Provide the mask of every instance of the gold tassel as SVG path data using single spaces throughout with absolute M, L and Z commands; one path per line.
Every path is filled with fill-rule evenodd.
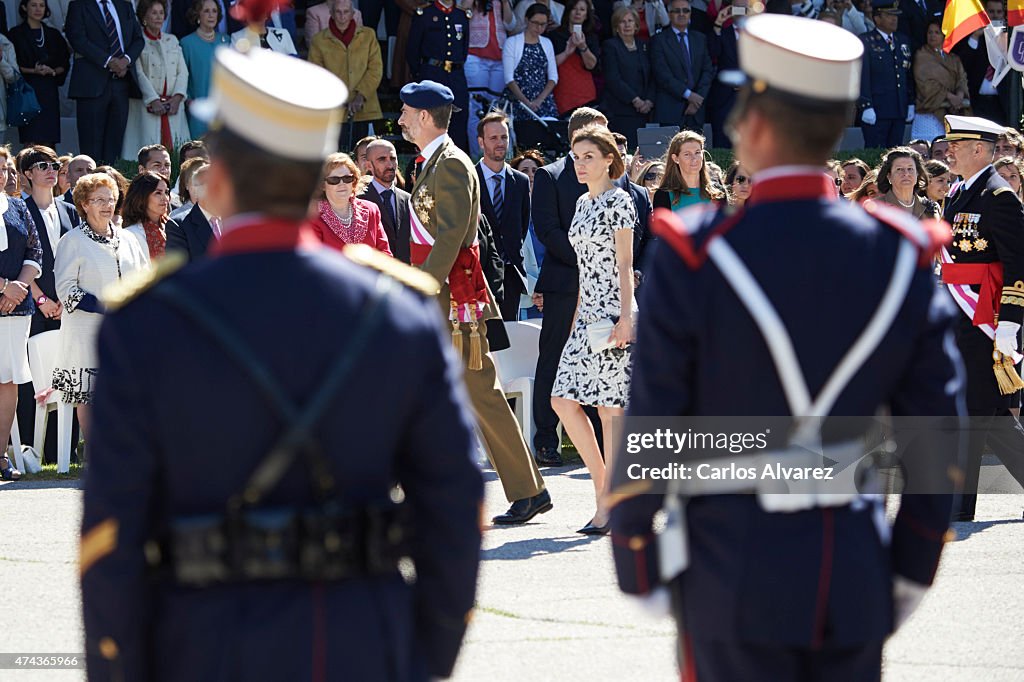
M 455 320 L 452 320 L 452 334 L 451 332 L 453 346 L 459 357 L 461 358 L 463 354 L 463 342 L 462 333 L 459 322 L 456 318 Z
M 474 321 L 471 323 L 470 346 L 468 365 L 468 369 L 474 371 L 482 370 L 482 344 L 480 335 L 478 332 L 478 322 Z
M 1024 388 L 1024 382 L 1015 369 L 1013 361 L 1011 357 L 1003 355 L 997 351 L 993 351 L 993 357 L 994 363 L 993 368 L 1001 395 L 1010 395 Z

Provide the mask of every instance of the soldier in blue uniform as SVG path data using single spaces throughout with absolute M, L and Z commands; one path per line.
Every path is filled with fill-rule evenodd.
M 631 387 L 630 417 L 735 416 L 738 430 L 743 415 L 872 415 L 885 404 L 897 415 L 957 415 L 962 398 L 959 363 L 951 336 L 954 311 L 935 284 L 930 263 L 937 241 L 948 240 L 948 229 L 938 222 L 934 234 L 906 213 L 840 202 L 824 166 L 856 103 L 862 44 L 855 36 L 835 26 L 802 18 L 767 14 L 749 18 L 738 51 L 745 78 L 729 124 L 739 159 L 755 173 L 752 193 L 742 209 L 695 207 L 678 215 L 662 209 L 653 218 L 661 237 L 646 267 Z M 621 474 L 612 493 L 620 498 L 611 513 L 614 558 L 621 590 L 654 601 L 671 590 L 680 634 L 682 679 L 709 682 L 747 680 L 879 681 L 883 641 L 919 601 L 933 580 L 948 527 L 952 494 L 903 496 L 893 528 L 886 527 L 880 501 L 853 492 L 843 501 L 818 498 L 782 514 L 757 495 L 739 494 L 694 495 L 685 500 L 685 521 L 656 537 L 652 521 L 663 504 L 673 500 L 644 481 L 622 482 Z M 853 348 L 865 350 L 841 381 L 837 370 Z M 688 546 L 689 566 L 667 552 L 672 540 Z M 874 321 L 880 333 L 872 339 L 862 333 Z M 895 291 L 898 308 L 879 305 Z M 659 562 L 676 567 L 663 577 Z
M 458 147 L 469 154 L 468 123 L 468 88 L 464 68 L 468 55 L 470 10 L 461 8 L 452 0 L 435 0 L 435 2 L 417 10 L 410 29 L 406 52 L 406 57 L 411 73 L 411 81 L 429 80 L 448 86 L 454 94 L 455 108 L 449 128 L 450 135 Z
M 475 443 L 457 363 L 430 298 L 440 287 L 431 277 L 357 247 L 343 255 L 320 246 L 304 219 L 324 155 L 335 146 L 345 88 L 337 78 L 318 67 L 268 51 L 216 52 L 211 100 L 192 109 L 211 114 L 211 163 L 206 182 L 208 206 L 224 218 L 223 235 L 208 260 L 177 271 L 170 255 L 153 275 L 106 296 L 109 312 L 99 335 L 102 381 L 97 385 L 82 526 L 81 575 L 89 680 L 426 680 L 450 675 L 474 601 L 480 542 L 481 475 L 473 461 Z
M 859 106 L 864 141 L 866 148 L 890 148 L 903 143 L 905 125 L 914 119 L 915 86 L 912 71 L 912 53 L 909 39 L 896 31 L 901 12 L 898 0 L 872 0 L 874 29 L 861 35 L 864 49 Z
M 1024 484 L 1024 430 L 1010 412 L 1011 401 L 1020 386 L 1007 384 L 1001 391 L 994 364 L 1004 379 L 1008 376 L 1000 363 L 993 362 L 993 350 L 1018 362 L 1018 337 L 1024 317 L 1024 207 L 1011 187 L 994 169 L 995 142 L 1006 129 L 987 119 L 950 115 L 945 117 L 951 171 L 965 179 L 945 202 L 944 219 L 953 226 L 953 241 L 942 253 L 942 279 L 962 314 L 957 319 L 957 341 L 966 369 L 967 409 L 973 421 L 962 500 L 953 520 L 974 521 L 981 459 L 986 442 L 1019 483 Z

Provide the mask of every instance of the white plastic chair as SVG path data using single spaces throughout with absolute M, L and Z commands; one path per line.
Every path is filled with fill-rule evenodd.
M 491 353 L 502 388 L 507 397 L 516 397 L 515 413 L 525 440 L 532 446 L 536 428 L 533 416 L 533 394 L 534 380 L 539 350 L 540 324 L 531 321 L 505 322 L 511 346 L 507 349 Z
M 33 446 L 42 461 L 45 443 L 47 420 L 50 411 L 56 410 L 58 421 L 58 473 L 65 473 L 69 472 L 71 447 L 73 412 L 73 406 L 61 400 L 62 395 L 60 391 L 53 391 L 42 406 L 37 403 L 36 408 Z M 29 338 L 28 345 L 29 363 L 32 376 L 33 390 L 35 394 L 51 386 L 59 340 L 59 330 L 45 332 Z

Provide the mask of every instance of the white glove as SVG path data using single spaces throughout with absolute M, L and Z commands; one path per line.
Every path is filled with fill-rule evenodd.
M 864 124 L 869 125 L 874 125 L 877 121 L 877 116 L 875 111 L 872 106 L 863 111 L 862 116 L 862 120 Z
M 893 582 L 894 618 L 894 632 L 900 628 L 910 617 L 920 604 L 929 587 L 900 576 L 895 576 Z
M 662 585 L 655 588 L 650 592 L 644 595 L 633 595 L 633 603 L 643 612 L 650 617 L 655 618 L 662 618 L 669 615 L 671 611 L 671 601 L 670 594 L 666 586 Z
M 1000 321 L 997 326 L 994 337 L 995 345 L 997 350 L 1004 355 L 1012 357 L 1018 348 L 1018 342 L 1020 325 L 1016 323 L 1007 321 Z
M 915 116 L 915 105 L 909 105 L 908 107 L 907 114 L 906 123 L 910 123 L 914 120 Z

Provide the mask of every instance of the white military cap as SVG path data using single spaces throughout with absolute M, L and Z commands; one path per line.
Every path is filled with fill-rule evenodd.
M 210 93 L 208 97 L 193 104 L 192 113 L 209 122 L 212 130 L 227 129 L 269 152 L 290 159 L 306 161 L 320 160 L 337 149 L 342 107 L 348 96 L 347 88 L 341 80 L 323 68 L 302 60 L 263 49 L 249 49 L 246 53 L 222 46 L 215 53 Z
M 858 99 L 861 87 L 861 62 L 863 47 L 861 40 L 852 33 L 829 23 L 800 17 L 775 14 L 760 14 L 748 18 L 743 24 L 738 47 L 740 67 L 754 92 L 760 93 L 770 90 L 797 96 L 806 100 L 827 103 L 849 103 Z
M 998 137 L 1006 132 L 1006 127 L 997 124 L 985 118 L 954 115 L 945 115 L 945 124 L 946 134 L 943 139 L 947 141 L 968 140 L 976 140 L 992 142 L 996 142 Z

